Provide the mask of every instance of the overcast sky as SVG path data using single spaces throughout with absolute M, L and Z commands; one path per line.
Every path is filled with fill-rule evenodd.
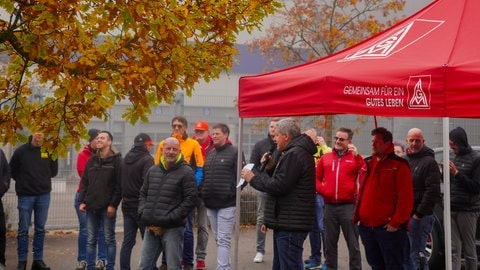
M 403 12 L 406 16 L 407 17 L 411 15 L 416 12 L 430 3 L 434 1 L 435 0 L 407 0 Z M 250 34 L 244 32 L 239 35 L 237 41 L 238 44 L 244 44 L 250 41 L 254 38 L 257 38 L 262 36 L 262 35 L 261 31 L 254 31 L 254 33 Z M 264 25 L 267 25 L 269 21 L 271 21 L 272 20 L 268 18 L 264 20 Z

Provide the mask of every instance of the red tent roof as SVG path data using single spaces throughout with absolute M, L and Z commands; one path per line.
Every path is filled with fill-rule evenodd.
M 438 0 L 389 29 L 354 46 L 322 59 L 286 69 L 261 75 L 241 77 L 239 84 L 239 117 L 290 116 L 324 114 L 353 114 L 389 116 L 450 117 L 479 117 L 480 91 L 480 39 L 479 31 L 480 27 L 480 0 Z

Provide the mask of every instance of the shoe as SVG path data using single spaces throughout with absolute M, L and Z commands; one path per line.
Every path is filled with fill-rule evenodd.
M 198 270 L 202 270 L 207 269 L 206 265 L 204 260 L 197 260 L 196 263 L 196 269 Z
M 95 266 L 95 270 L 104 270 L 106 269 L 105 265 L 106 265 L 104 260 L 97 260 Z
M 166 264 L 162 264 L 158 269 L 159 270 L 167 270 L 168 268 Z
M 263 262 L 264 256 L 265 255 L 260 252 L 257 252 L 256 255 L 253 260 L 254 263 L 259 263 Z
M 327 266 L 326 263 L 324 263 L 322 264 L 320 269 L 323 270 L 327 270 Z
M 17 266 L 17 270 L 26 270 L 26 266 L 27 262 L 25 261 L 19 261 Z
M 321 269 L 321 267 L 322 267 L 320 263 L 315 260 L 308 260 L 310 261 L 306 264 L 305 265 L 305 269 L 309 270 L 312 269 Z
M 82 261 L 78 262 L 78 264 L 75 270 L 86 270 L 87 263 L 85 262 L 87 261 Z
M 32 264 L 31 270 L 50 270 L 50 267 L 49 267 L 45 264 L 43 260 L 34 260 Z
M 193 265 L 184 265 L 183 269 L 186 270 L 193 270 Z

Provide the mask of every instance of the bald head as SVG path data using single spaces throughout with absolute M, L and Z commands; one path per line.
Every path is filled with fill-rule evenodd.
M 164 140 L 164 142 L 162 150 L 162 154 L 164 157 L 165 161 L 169 166 L 175 163 L 180 153 L 180 145 L 179 141 L 175 138 L 173 137 L 169 137 Z
M 408 131 L 406 139 L 407 147 L 409 153 L 416 153 L 420 151 L 424 146 L 424 139 L 422 130 L 418 128 L 413 128 Z

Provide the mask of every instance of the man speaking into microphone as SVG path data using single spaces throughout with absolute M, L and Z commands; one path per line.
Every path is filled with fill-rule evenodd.
M 280 154 L 275 166 L 272 176 L 255 168 L 253 170 L 242 169 L 240 176 L 254 188 L 267 193 L 265 208 L 264 225 L 274 231 L 274 253 L 272 269 L 304 270 L 304 266 L 302 257 L 303 245 L 309 231 L 313 229 L 315 222 L 315 165 L 313 156 L 317 151 L 315 143 L 310 135 L 301 133 L 299 124 L 294 118 L 285 118 L 277 122 L 274 129 L 274 137 L 277 144 L 277 150 Z

